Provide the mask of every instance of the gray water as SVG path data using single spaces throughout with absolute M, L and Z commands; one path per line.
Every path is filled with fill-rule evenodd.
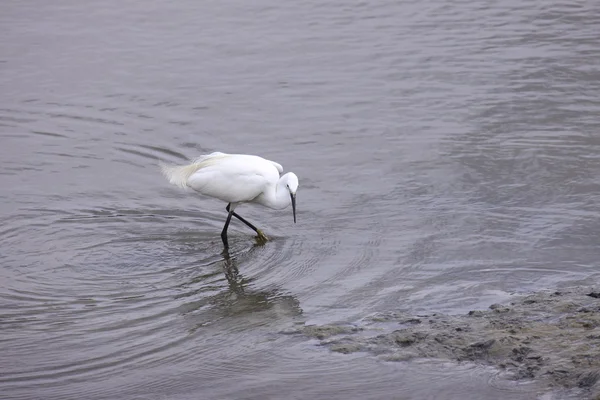
M 310 324 L 352 323 L 382 311 L 461 313 L 509 299 L 512 294 L 573 284 L 598 285 L 600 250 L 600 5 L 591 1 L 306 1 L 78 1 L 4 0 L 0 7 L 0 391 L 5 399 L 392 399 L 535 398 L 544 392 L 533 384 L 517 384 L 484 366 L 428 361 L 390 364 L 370 355 L 332 354 L 307 337 L 282 333 Z M 278 212 L 248 205 L 238 208 L 239 213 L 262 228 L 272 240 L 263 246 L 256 245 L 251 231 L 236 221 L 230 226 L 230 256 L 224 255 L 219 235 L 226 216 L 225 204 L 171 187 L 158 172 L 158 161 L 178 163 L 211 151 L 257 154 L 276 161 L 299 176 L 298 221 L 294 226 L 290 209 Z

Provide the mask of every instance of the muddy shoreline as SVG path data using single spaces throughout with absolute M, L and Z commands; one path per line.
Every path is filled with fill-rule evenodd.
M 600 293 L 586 288 L 577 287 L 566 289 L 543 291 L 516 298 L 508 304 L 493 304 L 486 310 L 474 310 L 464 315 L 410 315 L 400 312 L 381 313 L 367 318 L 358 326 L 333 325 L 307 326 L 296 332 L 319 340 L 321 345 L 340 353 L 368 352 L 386 361 L 407 361 L 418 358 L 432 358 L 481 363 L 499 368 L 514 380 L 536 380 L 549 390 L 578 389 L 587 398 L 600 399 Z M 378 333 L 382 324 L 393 327 L 385 333 Z

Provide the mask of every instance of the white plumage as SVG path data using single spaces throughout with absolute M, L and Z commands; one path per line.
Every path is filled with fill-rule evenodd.
M 216 198 L 228 203 L 227 209 L 229 213 L 222 235 L 223 243 L 228 247 L 226 234 L 230 219 L 234 216 L 256 231 L 261 239 L 267 239 L 261 231 L 235 213 L 234 209 L 241 203 L 248 202 L 254 202 L 273 209 L 285 209 L 291 203 L 293 207 L 294 221 L 296 221 L 295 210 L 295 198 L 298 185 L 298 178 L 294 173 L 290 172 L 280 177 L 284 169 L 280 164 L 255 155 L 233 154 L 227 154 L 220 152 L 215 152 L 210 154 L 201 156 L 187 165 L 171 166 L 161 164 L 162 173 L 168 179 L 171 184 L 184 188 L 190 188 L 201 194 Z

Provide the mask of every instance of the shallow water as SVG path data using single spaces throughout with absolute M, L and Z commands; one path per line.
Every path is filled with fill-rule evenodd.
M 600 220 L 600 69 L 600 9 L 594 2 L 456 2 L 441 0 L 415 3 L 340 1 L 278 2 L 108 1 L 94 5 L 68 0 L 51 2 L 8 0 L 0 5 L 0 303 L 0 390 L 10 399 L 348 398 L 375 399 L 533 398 L 542 391 L 534 385 L 505 382 L 497 372 L 480 366 L 435 362 L 385 363 L 369 355 L 334 355 L 309 339 L 281 333 L 305 324 L 356 323 L 372 313 L 390 310 L 459 313 L 507 299 L 511 294 L 575 283 L 598 284 Z M 240 207 L 239 213 L 260 226 L 274 240 L 259 247 L 246 227 L 234 221 L 230 228 L 230 255 L 225 258 L 219 236 L 226 214 L 222 203 L 177 190 L 160 177 L 157 161 L 178 162 L 211 151 L 251 153 L 278 161 L 299 176 L 298 223 L 293 225 L 291 211 L 275 212 L 251 206 Z

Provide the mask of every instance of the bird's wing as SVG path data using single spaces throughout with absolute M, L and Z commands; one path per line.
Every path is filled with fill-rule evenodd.
M 282 165 L 276 162 L 256 156 L 252 156 L 240 154 L 228 154 L 220 152 L 214 152 L 207 155 L 203 155 L 194 160 L 193 163 L 197 165 L 201 168 L 206 165 L 209 165 L 214 163 L 218 163 L 220 159 L 230 157 L 238 159 L 247 159 L 251 158 L 254 159 L 259 158 L 272 164 L 276 168 L 279 173 L 283 173 L 283 169 Z
M 266 161 L 268 161 L 275 166 L 275 167 L 278 171 L 279 173 L 283 173 L 283 169 L 282 165 L 273 161 L 269 160 Z
M 183 188 L 188 187 L 188 179 L 197 171 L 211 165 L 218 163 L 220 159 L 232 156 L 227 154 L 219 152 L 215 152 L 210 154 L 201 156 L 192 161 L 190 164 L 184 165 L 168 165 L 161 163 L 159 165 L 164 176 L 168 179 L 170 183 Z
M 187 185 L 196 191 L 206 195 L 220 199 L 226 202 L 242 202 L 251 201 L 262 193 L 268 185 L 277 181 L 279 175 L 271 164 L 260 160 L 259 157 L 238 155 L 219 155 L 219 156 L 199 162 L 203 165 L 188 178 Z

